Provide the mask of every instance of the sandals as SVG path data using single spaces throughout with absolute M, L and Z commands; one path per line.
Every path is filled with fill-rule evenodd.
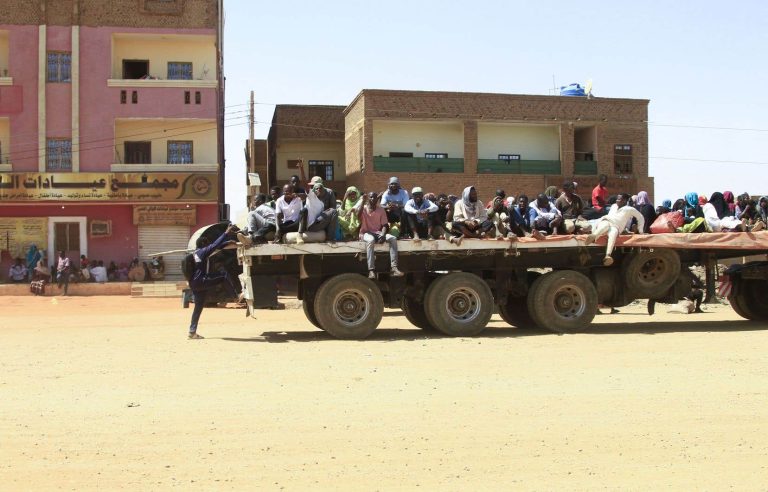
M 200 335 L 195 332 L 196 333 L 190 333 L 187 338 L 191 340 L 204 339 L 204 337 Z

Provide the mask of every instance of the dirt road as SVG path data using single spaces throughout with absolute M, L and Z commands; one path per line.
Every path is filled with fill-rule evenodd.
M 243 309 L 212 309 L 204 311 L 200 331 L 208 339 L 190 342 L 184 337 L 190 310 L 181 310 L 179 300 L 151 300 L 114 297 L 68 298 L 3 297 L 0 324 L 0 475 L 3 490 L 70 489 L 260 489 L 438 490 L 650 488 L 766 490 L 768 477 L 768 326 L 740 320 L 727 306 L 716 306 L 704 315 L 646 315 L 643 307 L 624 308 L 622 314 L 599 316 L 589 333 L 560 336 L 515 330 L 494 316 L 487 333 L 477 338 L 445 338 L 412 328 L 398 313 L 386 313 L 381 330 L 364 342 L 333 340 L 307 323 L 300 310 L 261 311 L 259 320 L 245 319 Z

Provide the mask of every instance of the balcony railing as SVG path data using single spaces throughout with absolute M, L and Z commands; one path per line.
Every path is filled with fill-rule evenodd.
M 374 171 L 379 172 L 393 172 L 391 173 L 404 172 L 435 173 L 464 173 L 464 158 L 431 158 L 415 157 L 411 158 L 405 157 L 380 157 L 374 157 Z
M 477 169 L 478 174 L 521 174 L 544 175 L 557 175 L 561 174 L 561 162 L 558 160 L 515 160 L 511 161 L 492 159 L 479 159 Z
M 597 161 L 580 161 L 578 160 L 574 162 L 574 175 L 598 175 L 598 165 Z

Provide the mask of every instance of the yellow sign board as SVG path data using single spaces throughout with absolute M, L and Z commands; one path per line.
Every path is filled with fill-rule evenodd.
M 97 201 L 120 202 L 165 201 L 208 202 L 216 201 L 218 190 L 218 175 L 214 173 L 0 173 L 0 202 L 67 201 Z
M 34 244 L 40 249 L 45 249 L 47 246 L 48 218 L 29 217 L 11 218 L 2 217 L 0 220 L 0 250 L 7 250 L 12 258 L 20 257 L 25 258 L 30 246 Z
M 133 205 L 133 221 L 134 225 L 185 225 L 192 226 L 196 224 L 196 206 L 172 205 Z

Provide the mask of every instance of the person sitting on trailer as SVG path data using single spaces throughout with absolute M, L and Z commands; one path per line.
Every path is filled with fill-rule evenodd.
M 644 230 L 645 220 L 641 213 L 633 207 L 628 205 L 629 197 L 628 193 L 621 193 L 616 196 L 616 203 L 611 206 L 608 214 L 600 218 L 593 230 L 592 234 L 588 235 L 585 242 L 588 245 L 594 243 L 597 238 L 607 234 L 608 238 L 605 257 L 602 264 L 609 266 L 613 264 L 612 253 L 619 234 L 626 231 L 627 226 L 631 223 L 633 218 L 637 221 L 637 230 L 640 231 Z
M 565 181 L 562 186 L 563 190 L 562 194 L 555 200 L 555 206 L 562 216 L 563 222 L 561 227 L 561 231 L 568 234 L 578 234 L 592 231 L 588 222 L 582 215 L 584 209 L 584 205 L 580 196 L 575 193 L 575 189 L 572 181 Z
M 279 186 L 274 186 L 270 188 L 269 196 L 270 200 L 266 204 L 274 210 L 276 206 L 276 202 L 278 198 L 282 195 L 282 188 Z
M 397 237 L 402 239 L 410 237 L 410 232 L 408 229 L 408 222 L 403 210 L 405 204 L 409 198 L 407 191 L 401 188 L 400 183 L 398 178 L 393 176 L 389 180 L 387 190 L 381 194 L 381 204 L 384 208 L 389 221 L 391 225 L 391 231 Z
M 487 201 L 486 207 L 487 211 L 493 208 L 497 198 L 501 198 L 502 202 L 504 202 L 505 201 L 507 197 L 506 192 L 502 189 L 497 189 L 495 193 L 494 198 L 488 202 Z
M 274 243 L 280 243 L 284 234 L 290 232 L 298 232 L 299 229 L 303 206 L 301 199 L 295 194 L 293 185 L 287 184 L 283 186 L 283 195 L 278 198 L 275 209 L 276 215 L 275 223 L 276 229 Z M 300 235 L 296 242 L 303 242 Z
M 398 268 L 398 259 L 397 238 L 389 233 L 389 222 L 384 208 L 380 206 L 378 193 L 370 192 L 362 198 L 356 208 L 356 212 L 360 219 L 360 224 L 359 238 L 365 242 L 368 273 L 368 278 L 376 280 L 375 263 L 375 254 L 374 245 L 386 242 L 390 245 L 390 254 L 391 276 L 398 277 L 405 275 Z
M 327 242 L 335 242 L 338 223 L 338 212 L 335 206 L 335 198 L 326 190 L 321 182 L 316 182 L 313 186 L 312 190 L 307 195 L 306 203 L 302 212 L 301 223 L 299 229 L 299 233 L 308 232 L 317 232 L 324 231 Z M 332 197 L 333 201 L 331 206 L 327 207 L 330 203 L 326 204 L 320 196 L 327 198 Z M 297 243 L 304 241 L 299 241 L 300 235 Z
M 557 233 L 557 230 L 563 222 L 563 218 L 560 212 L 555 206 L 551 204 L 547 195 L 542 193 L 537 196 L 536 201 L 532 204 L 529 211 L 530 221 L 534 230 L 546 235 L 552 235 Z
M 438 206 L 429 200 L 424 198 L 424 193 L 422 187 L 413 187 L 411 194 L 411 198 L 405 203 L 404 210 L 409 227 L 413 234 L 414 241 L 420 241 L 422 236 L 426 237 L 429 241 L 438 238 L 435 234 L 436 217 L 438 210 Z
M 345 240 L 357 238 L 360 225 L 359 218 L 354 212 L 355 207 L 362 198 L 361 193 L 357 187 L 349 186 L 346 191 L 339 209 L 338 222 Z
M 194 253 L 194 269 L 188 282 L 194 296 L 195 307 L 192 314 L 188 337 L 190 339 L 202 339 L 203 337 L 196 333 L 200 316 L 204 308 L 208 291 L 218 285 L 223 284 L 233 297 L 238 297 L 237 289 L 227 271 L 223 269 L 214 273 L 208 272 L 208 259 L 215 252 L 221 249 L 229 243 L 227 238 L 238 229 L 234 224 L 230 224 L 227 228 L 212 244 L 206 236 L 199 237 L 196 242 L 196 249 Z
M 722 193 L 718 192 L 714 192 L 706 204 L 702 207 L 702 211 L 709 230 L 713 232 L 726 232 L 731 231 L 742 232 L 747 230 L 744 221 L 731 216 L 727 216 L 728 210 L 727 204 Z
M 267 242 L 266 236 L 270 233 L 276 231 L 276 219 L 275 210 L 265 203 L 267 198 L 265 194 L 261 193 L 254 197 L 251 211 L 248 215 L 246 229 L 237 233 L 238 241 L 247 246 L 254 244 L 262 244 Z
M 530 208 L 529 199 L 526 194 L 522 194 L 518 196 L 517 202 L 515 208 L 522 219 L 523 225 L 523 230 L 529 233 L 533 231 L 532 225 L 530 219 Z
M 476 190 L 474 186 L 468 186 L 463 191 L 461 199 L 457 200 L 454 209 L 454 213 L 452 227 L 452 233 L 460 238 L 477 238 L 482 239 L 487 237 L 493 228 L 493 224 L 488 218 L 486 209 L 478 199 Z

